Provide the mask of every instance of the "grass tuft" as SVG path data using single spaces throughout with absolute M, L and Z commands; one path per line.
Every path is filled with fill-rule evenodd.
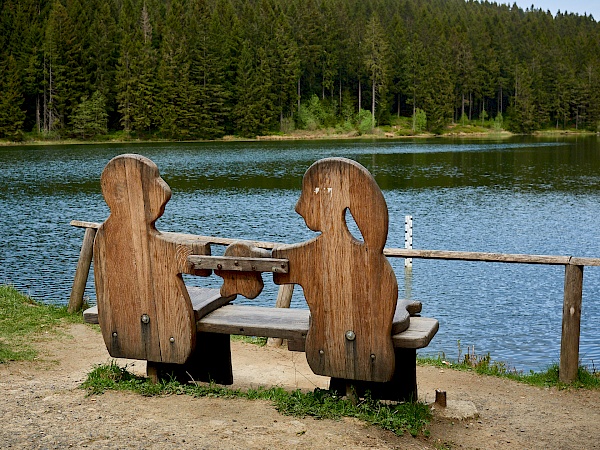
M 460 341 L 458 341 L 458 359 L 454 361 L 447 359 L 444 354 L 433 357 L 418 357 L 418 363 L 424 365 L 430 365 L 464 371 L 471 371 L 479 374 L 502 377 L 534 386 L 541 387 L 555 387 L 559 389 L 572 388 L 600 389 L 600 372 L 594 366 L 590 367 L 580 366 L 578 370 L 578 378 L 572 383 L 566 384 L 559 381 L 559 365 L 555 363 L 548 366 L 545 370 L 537 372 L 533 371 L 526 373 L 510 367 L 504 362 L 492 360 L 489 352 L 484 355 L 476 354 L 474 347 L 467 347 L 467 351 L 463 356 Z
M 58 306 L 39 303 L 17 291 L 14 287 L 6 285 L 0 285 L 0 363 L 23 360 L 34 360 L 38 354 L 32 345 L 32 343 L 48 335 L 55 335 L 60 332 L 60 326 L 67 322 L 81 322 L 81 315 L 68 313 L 66 306 Z
M 131 374 L 126 368 L 120 367 L 114 362 L 95 367 L 81 386 L 91 395 L 97 395 L 109 390 L 132 391 L 145 396 L 166 395 L 189 395 L 195 397 L 242 398 L 250 400 L 270 400 L 281 414 L 299 417 L 309 416 L 319 419 L 330 419 L 337 420 L 343 417 L 354 417 L 400 435 L 407 432 L 414 436 L 421 434 L 428 435 L 427 427 L 431 419 L 431 412 L 425 403 L 384 403 L 368 397 L 356 404 L 344 398 L 337 396 L 326 390 L 317 389 L 312 392 L 303 392 L 299 390 L 289 392 L 279 387 L 251 389 L 245 391 L 232 389 L 214 384 L 182 384 L 176 381 L 162 381 L 154 384 L 148 379 Z

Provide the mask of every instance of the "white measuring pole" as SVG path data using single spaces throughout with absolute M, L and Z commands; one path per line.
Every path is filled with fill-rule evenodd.
M 408 214 L 405 218 L 405 249 L 413 249 L 413 217 Z M 412 268 L 412 258 L 405 258 L 405 269 Z

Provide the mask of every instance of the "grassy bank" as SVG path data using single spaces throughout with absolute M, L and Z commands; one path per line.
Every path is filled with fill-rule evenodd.
M 557 363 L 549 364 L 546 369 L 538 372 L 532 371 L 526 372 L 517 370 L 500 361 L 493 361 L 489 353 L 482 355 L 478 355 L 468 350 L 465 355 L 461 357 L 460 350 L 458 359 L 454 361 L 447 359 L 444 354 L 437 357 L 418 357 L 418 363 L 422 365 L 429 365 L 456 370 L 473 372 L 482 375 L 501 377 L 538 387 L 555 387 L 559 389 L 572 388 L 600 389 L 600 371 L 595 367 L 579 367 L 577 380 L 569 384 L 562 383 L 559 379 L 559 367 Z
M 81 322 L 80 315 L 70 315 L 65 307 L 41 304 L 24 295 L 11 286 L 0 285 L 0 363 L 12 361 L 35 360 L 38 354 L 35 348 L 34 344 L 45 338 L 49 338 L 59 333 L 63 325 L 70 322 Z

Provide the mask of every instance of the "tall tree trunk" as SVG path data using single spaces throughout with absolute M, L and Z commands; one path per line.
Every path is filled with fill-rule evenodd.
M 358 83 L 359 81 L 358 90 L 358 109 L 360 113 L 360 111 L 362 107 L 362 97 L 361 82 L 359 78 Z
M 373 78 L 372 87 L 372 119 L 373 127 L 375 124 L 375 110 L 376 104 L 375 95 L 376 91 L 375 86 L 375 81 Z
M 300 86 L 301 82 L 301 78 L 298 79 L 297 92 L 297 98 L 298 96 L 297 102 L 298 110 L 300 109 L 301 99 L 301 88 Z

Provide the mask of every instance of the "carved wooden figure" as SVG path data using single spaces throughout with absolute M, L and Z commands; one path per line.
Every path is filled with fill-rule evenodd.
M 393 269 L 383 253 L 388 231 L 388 209 L 382 193 L 371 174 L 357 162 L 342 158 L 330 158 L 315 162 L 304 175 L 301 196 L 295 209 L 304 219 L 309 229 L 322 232 L 318 237 L 303 243 L 275 248 L 272 257 L 289 259 L 289 274 L 273 274 L 276 284 L 301 284 L 311 314 L 311 321 L 306 340 L 306 356 L 311 369 L 317 374 L 346 379 L 385 382 L 391 380 L 395 370 L 395 360 L 391 329 L 398 293 L 397 283 Z M 348 229 L 345 218 L 347 208 L 353 216 L 365 242 L 354 238 Z
M 101 179 L 102 191 L 111 214 L 98 230 L 94 245 L 94 268 L 99 320 L 104 340 L 111 356 L 147 360 L 151 362 L 183 364 L 188 359 L 196 343 L 196 322 L 189 295 L 181 275 L 185 273 L 208 276 L 211 272 L 193 270 L 186 258 L 192 254 L 210 254 L 210 247 L 206 244 L 162 235 L 155 227 L 156 220 L 161 217 L 171 194 L 170 188 L 159 175 L 158 167 L 150 160 L 139 155 L 121 155 L 111 160 L 103 171 Z

